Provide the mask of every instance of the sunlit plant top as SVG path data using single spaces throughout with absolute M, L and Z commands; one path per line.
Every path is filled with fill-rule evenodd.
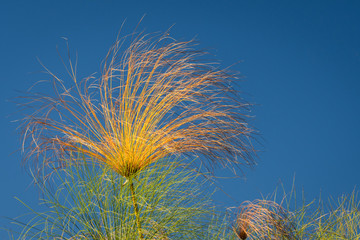
M 27 104 L 36 110 L 27 116 L 23 126 L 25 159 L 35 164 L 37 168 L 55 162 L 60 168 L 63 164 L 64 154 L 80 152 L 89 160 L 110 166 L 119 174 L 127 178 L 131 177 L 159 159 L 174 155 L 200 156 L 199 160 L 212 171 L 214 166 L 224 166 L 232 169 L 244 165 L 253 165 L 254 152 L 250 141 L 253 131 L 247 124 L 248 104 L 242 103 L 229 84 L 237 77 L 204 60 L 204 52 L 196 51 L 194 42 L 177 42 L 166 34 L 158 35 L 133 35 L 128 48 L 124 50 L 124 45 L 130 40 L 125 38 L 117 40 L 106 57 L 99 77 L 92 76 L 79 80 L 76 73 L 76 64 L 72 64 L 70 56 L 67 66 L 69 79 L 62 79 L 46 68 L 52 79 L 53 92 L 45 94 L 33 94 Z

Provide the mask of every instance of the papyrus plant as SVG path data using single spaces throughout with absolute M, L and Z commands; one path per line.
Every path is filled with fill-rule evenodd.
M 99 77 L 92 76 L 79 80 L 76 73 L 76 64 L 72 64 L 71 57 L 66 69 L 70 79 L 62 79 L 46 68 L 52 79 L 53 93 L 29 95 L 30 100 L 27 104 L 36 110 L 28 115 L 23 126 L 26 160 L 34 160 L 42 165 L 53 162 L 59 167 L 63 167 L 63 155 L 72 152 L 81 152 L 90 160 L 110 167 L 116 172 L 130 181 L 135 210 L 138 211 L 132 180 L 134 176 L 151 164 L 163 158 L 183 154 L 194 156 L 211 170 L 218 165 L 234 169 L 241 165 L 253 165 L 253 150 L 250 140 L 253 131 L 246 122 L 248 105 L 241 102 L 230 85 L 234 76 L 210 63 L 203 61 L 203 53 L 194 50 L 193 42 L 178 42 L 165 35 L 158 36 L 134 35 L 128 48 L 123 49 L 126 39 L 119 39 L 110 50 L 103 63 L 102 71 Z

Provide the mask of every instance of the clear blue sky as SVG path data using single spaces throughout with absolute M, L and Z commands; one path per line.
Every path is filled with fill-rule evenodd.
M 8 116 L 15 112 L 15 105 L 7 100 L 19 95 L 18 91 L 24 91 L 36 81 L 44 78 L 36 56 L 48 67 L 58 73 L 64 71 L 56 51 L 56 46 L 65 49 L 63 37 L 69 38 L 70 47 L 78 52 L 80 78 L 99 71 L 100 62 L 113 42 L 122 23 L 126 19 L 124 33 L 130 33 L 144 14 L 145 18 L 139 27 L 147 32 L 164 31 L 174 24 L 171 34 L 177 39 L 188 40 L 196 37 L 204 48 L 210 49 L 225 67 L 241 60 L 233 69 L 240 71 L 246 77 L 240 86 L 246 100 L 257 104 L 252 113 L 255 117 L 251 123 L 261 132 L 263 146 L 256 169 L 244 169 L 247 178 L 220 180 L 224 190 L 238 201 L 252 200 L 273 192 L 280 180 L 289 189 L 295 174 L 297 188 L 304 188 L 307 199 L 311 200 L 321 194 L 325 198 L 351 192 L 360 181 L 360 113 L 360 1 L 225 1 L 170 1 L 126 1 L 64 0 L 60 1 L 3 1 L 0 8 L 1 97 L 1 150 L 0 189 L 1 193 L 0 216 L 15 217 L 27 211 L 14 199 L 14 195 L 36 207 L 39 195 L 30 184 L 31 179 L 21 167 L 21 157 L 19 152 L 11 153 L 20 148 L 20 138 L 16 133 L 17 123 L 12 123 L 16 116 Z M 227 206 L 233 206 L 237 203 L 220 193 L 215 195 L 215 199 Z M 1 218 L 0 227 L 9 225 Z M 2 240 L 8 236 L 0 234 Z

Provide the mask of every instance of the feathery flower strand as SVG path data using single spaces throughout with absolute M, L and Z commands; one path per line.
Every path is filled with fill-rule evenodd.
M 24 147 L 28 149 L 26 159 L 40 160 L 40 155 L 45 163 L 55 162 L 62 168 L 63 153 L 81 152 L 89 160 L 111 166 L 114 171 L 128 179 L 158 160 L 167 156 L 180 154 L 197 155 L 209 169 L 219 165 L 232 168 L 254 163 L 254 152 L 250 140 L 253 132 L 246 122 L 248 108 L 248 104 L 241 103 L 229 84 L 233 80 L 234 76 L 201 60 L 202 52 L 195 51 L 193 42 L 177 42 L 165 34 L 160 36 L 138 35 L 121 55 L 122 46 L 126 41 L 122 39 L 117 41 L 109 52 L 104 62 L 101 76 L 97 79 L 92 76 L 80 81 L 76 77 L 76 66 L 70 61 L 67 69 L 72 81 L 72 87 L 65 87 L 68 83 L 46 69 L 53 79 L 54 95 L 33 95 L 28 104 L 36 109 L 34 113 L 26 117 L 24 127 Z

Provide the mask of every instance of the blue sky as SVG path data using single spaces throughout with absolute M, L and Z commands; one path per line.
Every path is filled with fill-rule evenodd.
M 13 1 L 3 2 L 0 11 L 0 25 L 1 29 L 0 50 L 1 81 L 0 96 L 2 137 L 0 141 L 2 165 L 0 172 L 1 203 L 0 216 L 14 217 L 25 213 L 26 209 L 13 198 L 16 196 L 33 206 L 37 207 L 39 194 L 31 185 L 31 179 L 21 167 L 20 140 L 16 132 L 18 125 L 15 105 L 8 100 L 19 95 L 18 91 L 25 91 L 35 82 L 44 78 L 41 65 L 37 61 L 37 57 L 48 67 L 58 73 L 64 72 L 55 47 L 66 49 L 62 36 L 69 39 L 70 47 L 79 54 L 79 76 L 84 77 L 98 71 L 102 59 L 113 42 L 121 25 L 126 18 L 123 33 L 131 33 L 142 16 L 146 15 L 139 28 L 147 33 L 166 31 L 172 25 L 171 35 L 176 39 L 185 40 L 196 38 L 200 43 L 200 47 L 208 49 L 225 67 L 241 61 L 231 69 L 241 72 L 245 79 L 239 86 L 245 99 L 256 104 L 252 112 L 254 118 L 251 122 L 261 133 L 262 145 L 257 166 L 253 169 L 244 169 L 246 178 L 220 180 L 223 189 L 237 201 L 252 200 L 273 192 L 281 180 L 289 190 L 295 175 L 295 186 L 299 189 L 303 188 L 309 201 L 321 195 L 325 198 L 351 192 L 359 184 L 360 154 L 360 116 L 359 111 L 360 93 L 360 1 L 190 1 L 94 1 Z M 225 206 L 235 206 L 236 202 L 220 192 L 215 195 L 215 200 Z M 9 226 L 5 219 L 0 219 L 0 228 Z M 1 235 L 0 239 L 7 239 L 6 235 Z

